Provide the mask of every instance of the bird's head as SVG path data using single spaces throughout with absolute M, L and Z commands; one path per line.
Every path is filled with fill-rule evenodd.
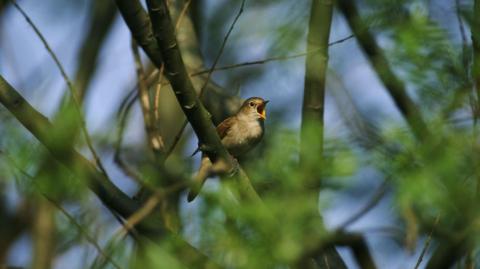
M 250 117 L 257 119 L 264 120 L 266 119 L 266 106 L 269 101 L 259 97 L 252 97 L 245 100 L 240 109 L 238 114 Z

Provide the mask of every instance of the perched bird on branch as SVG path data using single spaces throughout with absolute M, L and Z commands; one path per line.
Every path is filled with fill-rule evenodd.
M 244 101 L 244 102 L 236 114 L 226 119 L 218 125 L 216 129 L 222 143 L 232 156 L 236 158 L 246 153 L 259 143 L 264 133 L 264 121 L 266 118 L 266 104 L 270 101 L 257 97 L 251 97 Z M 190 202 L 197 196 L 207 178 L 212 175 L 212 163 L 206 154 L 202 153 L 200 168 L 195 176 L 187 199 Z M 201 145 L 192 155 L 192 156 L 201 150 Z

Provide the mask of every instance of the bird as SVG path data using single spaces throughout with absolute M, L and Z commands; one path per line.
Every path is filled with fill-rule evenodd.
M 259 97 L 250 97 L 244 101 L 242 105 L 239 109 L 236 114 L 224 120 L 215 128 L 221 140 L 222 144 L 235 159 L 246 153 L 256 146 L 261 140 L 265 132 L 264 122 L 266 119 L 266 106 L 269 101 Z M 200 191 L 204 183 L 211 173 L 212 169 L 212 163 L 206 154 L 202 152 L 200 167 L 192 181 L 191 188 L 187 198 L 188 202 L 193 201 Z M 200 145 L 192 156 L 201 150 Z

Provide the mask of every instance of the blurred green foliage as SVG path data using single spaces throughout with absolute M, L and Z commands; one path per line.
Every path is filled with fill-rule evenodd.
M 311 146 L 300 152 L 299 130 L 284 120 L 294 113 L 298 119 L 300 109 L 294 110 L 286 106 L 300 106 L 301 90 L 289 97 L 278 91 L 276 81 L 291 75 L 281 73 L 289 68 L 263 65 L 232 71 L 223 71 L 213 76 L 228 85 L 226 93 L 231 95 L 234 83 L 248 84 L 262 79 L 272 86 L 267 93 L 278 100 L 279 106 L 273 105 L 269 114 L 266 137 L 258 148 L 239 160 L 263 201 L 261 206 L 257 202 L 240 200 L 242 190 L 237 183 L 238 177 L 210 178 L 195 204 L 186 204 L 185 187 L 164 192 L 167 197 L 172 194 L 180 225 L 178 234 L 210 259 L 226 268 L 286 268 L 295 264 L 308 252 L 330 239 L 332 232 L 325 227 L 319 210 L 335 205 L 333 201 L 317 198 L 321 190 L 331 190 L 335 195 L 347 193 L 379 179 L 368 179 L 362 172 L 368 168 L 377 172 L 387 184 L 392 198 L 382 200 L 394 213 L 395 218 L 392 225 L 399 229 L 405 239 L 412 231 L 408 225 L 418 226 L 414 238 L 427 237 L 434 227 L 433 238 L 439 242 L 456 237 L 463 238 L 469 245 L 469 252 L 476 253 L 478 249 L 480 170 L 480 147 L 478 139 L 478 97 L 473 93 L 471 27 L 473 1 L 462 1 L 462 6 L 447 19 L 434 14 L 435 5 L 445 5 L 445 1 L 393 0 L 367 0 L 360 3 L 361 15 L 367 23 L 364 27 L 374 33 L 396 75 L 405 83 L 418 108 L 425 117 L 432 135 L 420 143 L 397 114 L 376 124 L 370 131 L 352 128 L 345 115 L 339 113 L 334 120 L 326 120 L 325 126 L 308 126 L 304 143 Z M 90 234 L 122 268 L 186 268 L 184 261 L 193 258 L 176 252 L 178 239 L 167 236 L 134 243 L 135 234 L 123 238 L 116 233 L 125 223 L 112 216 L 88 190 L 86 175 L 72 162 L 70 168 L 60 164 L 1 107 L 0 144 L 0 185 L 14 186 L 12 209 L 23 202 L 35 204 L 44 194 L 64 206 L 86 231 L 80 231 L 60 213 L 55 214 L 56 255 L 60 257 L 69 252 L 84 253 L 85 257 L 75 268 L 114 268 L 85 238 L 84 232 Z M 221 60 L 223 65 L 247 59 L 250 51 L 244 39 L 253 39 L 265 55 L 286 55 L 304 49 L 309 9 L 306 1 L 264 1 L 250 2 L 245 15 L 249 20 L 241 24 L 230 41 L 228 52 Z M 121 150 L 126 164 L 143 182 L 133 177 L 111 160 L 115 147 L 115 123 L 95 134 L 95 142 L 111 178 L 132 196 L 144 182 L 157 188 L 164 179 L 145 144 L 127 140 Z M 237 1 L 219 1 L 195 21 L 201 42 L 200 47 L 208 61 L 212 60 L 237 7 Z M 84 141 L 71 133 L 76 122 L 75 115 L 65 114 L 59 123 L 62 127 L 59 134 L 52 133 L 58 148 L 73 144 L 77 150 L 90 157 Z M 182 183 L 194 173 L 195 162 L 186 156 L 191 148 L 183 147 L 174 153 L 166 168 Z M 360 113 L 373 108 L 360 107 L 359 102 L 364 96 L 357 93 L 346 104 L 358 108 L 355 119 L 358 124 L 371 125 L 376 115 Z M 49 5 L 59 9 L 65 5 L 70 12 L 85 2 L 67 4 L 61 1 L 50 1 Z M 330 131 L 332 121 L 343 129 L 318 138 L 318 127 Z M 465 44 L 457 26 L 444 27 L 457 22 L 458 15 L 468 36 Z M 327 109 L 348 110 L 341 105 L 327 98 Z M 166 214 L 165 204 L 160 203 L 153 211 Z M 131 128 L 135 130 L 138 117 L 130 117 Z M 353 204 L 347 215 L 353 215 L 360 205 Z M 331 71 L 339 74 L 348 69 L 349 62 L 342 65 L 344 69 Z M 341 87 L 332 86 L 328 91 L 350 91 Z M 374 142 L 368 146 L 359 142 L 358 137 Z M 345 23 L 338 11 L 334 23 Z M 345 51 L 352 57 L 359 55 L 357 46 L 354 51 Z M 408 246 L 402 245 L 398 253 L 404 256 Z M 302 90 L 304 80 L 300 79 L 294 83 Z M 379 248 L 371 246 L 372 252 L 381 252 Z M 405 216 L 406 211 L 413 212 L 414 217 Z M 203 1 L 192 8 L 203 8 Z M 394 105 L 381 100 L 379 105 Z M 374 83 L 375 76 L 366 83 Z

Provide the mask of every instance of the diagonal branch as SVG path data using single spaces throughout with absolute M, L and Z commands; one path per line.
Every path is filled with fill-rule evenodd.
M 354 1 L 344 0 L 339 0 L 337 2 L 340 9 L 345 16 L 348 24 L 358 41 L 360 46 L 366 55 L 381 80 L 398 108 L 410 127 L 417 139 L 421 140 L 425 140 L 429 133 L 427 126 L 421 114 L 416 105 L 408 95 L 404 84 L 394 73 L 381 49 L 376 42 L 373 36 L 366 28 L 360 17 Z
M 99 244 L 93 236 L 91 236 L 85 228 L 75 220 L 75 219 L 67 210 L 63 208 L 61 204 L 47 194 L 47 193 L 42 192 L 39 187 L 38 190 L 45 200 L 49 201 L 52 205 L 60 211 L 77 229 L 85 238 L 97 251 L 105 260 L 109 262 L 117 269 L 121 269 L 121 267 L 101 248 Z M 33 176 L 32 176 L 26 171 L 19 166 L 10 156 L 6 155 L 6 156 L 17 170 L 24 176 L 28 179 L 30 184 L 34 186 L 38 187 L 38 183 Z M 36 264 L 36 262 L 33 263 Z
M 348 247 L 352 249 L 353 255 L 357 262 L 360 268 L 365 269 L 375 269 L 376 267 L 374 261 L 367 244 L 364 238 L 361 234 L 352 233 L 348 233 L 341 231 L 337 231 L 327 235 L 321 240 L 318 243 L 315 247 L 300 256 L 299 261 L 300 262 L 296 264 L 298 268 L 304 268 L 308 267 L 308 263 L 305 263 L 306 258 L 314 256 L 320 256 L 331 248 L 335 246 L 344 246 Z M 327 265 L 319 268 L 346 268 L 346 265 L 341 265 L 337 264 L 334 266 Z M 328 258 L 324 260 L 331 259 Z
M 105 176 L 107 176 L 107 173 L 96 151 L 93 146 L 93 143 L 89 134 L 87 130 L 86 125 L 79 101 L 77 99 L 75 90 L 73 84 L 66 73 L 66 72 L 55 53 L 53 51 L 45 38 L 40 31 L 33 22 L 23 9 L 17 4 L 15 0 L 11 0 L 14 6 L 21 14 L 27 22 L 33 29 L 36 34 L 40 39 L 42 43 L 54 61 L 67 85 L 70 92 L 75 120 L 77 120 L 81 131 L 84 137 L 88 147 L 92 154 L 95 160 L 96 164 Z
M 138 0 L 115 0 L 116 3 L 120 11 L 122 16 L 130 30 L 134 38 L 141 47 L 153 63 L 159 68 L 163 61 L 162 57 L 161 52 L 153 34 L 152 26 L 148 16 L 141 4 Z
M 211 68 L 207 72 L 207 76 L 203 85 L 200 91 L 199 96 L 200 100 L 202 98 L 206 88 L 209 84 L 211 76 L 215 69 L 217 64 L 221 57 L 226 44 L 234 28 L 236 23 L 243 12 L 245 4 L 245 0 L 243 0 L 240 7 L 238 12 L 231 25 L 227 33 L 224 38 L 216 57 L 215 58 Z M 176 135 L 172 144 L 167 152 L 167 157 L 172 153 L 175 147 L 179 141 L 187 125 L 188 121 L 189 120 L 185 120 L 182 125 L 179 131 Z M 191 76 L 193 75 L 188 75 Z
M 60 132 L 49 122 L 49 120 L 37 111 L 0 75 L 0 102 L 46 147 L 58 162 L 70 167 L 72 160 L 77 167 L 72 171 L 78 176 L 88 178 L 89 187 L 95 192 L 108 208 L 112 209 L 124 216 L 129 216 L 138 209 L 138 205 L 119 189 L 109 181 L 107 177 L 96 169 L 94 165 L 73 149 L 71 145 L 66 147 L 64 143 L 58 143 L 58 141 L 66 141 L 59 137 Z M 64 157 L 69 155 L 69 159 Z
M 180 104 L 182 109 L 202 144 L 208 149 L 206 153 L 213 163 L 222 158 L 230 167 L 234 167 L 231 157 L 222 145 L 219 137 L 207 111 L 197 96 L 192 83 L 189 77 L 174 34 L 174 30 L 170 16 L 165 2 L 158 0 L 148 0 L 147 4 L 152 22 L 156 38 L 164 59 L 166 75 L 171 84 L 177 99 Z
M 235 168 L 239 168 L 238 179 L 238 183 L 243 192 L 241 196 L 261 205 L 261 199 L 252 187 L 249 179 L 223 146 L 214 126 L 211 120 L 211 116 L 205 108 L 197 95 L 188 74 L 177 43 L 174 33 L 173 25 L 165 2 L 161 0 L 148 0 L 147 3 L 155 34 L 157 41 L 162 52 L 162 56 L 164 60 L 165 73 L 171 84 L 175 95 L 181 107 L 204 149 L 204 151 L 213 163 L 222 162 L 225 164 L 224 172 L 230 172 L 235 170 Z
M 72 145 L 67 146 L 63 145 L 59 145 L 58 141 L 65 141 L 57 135 L 63 133 L 48 121 L 48 119 L 37 111 L 0 75 L 0 103 L 5 106 L 24 127 L 43 144 L 57 161 L 65 165 L 78 178 L 86 179 L 89 187 L 103 203 L 106 207 L 115 211 L 120 214 L 123 218 L 128 218 L 141 209 L 141 204 L 130 198 L 116 186 L 103 174 L 96 169 L 94 165 L 73 149 Z M 148 216 L 136 226 L 140 234 L 141 240 L 145 240 L 150 241 L 164 235 L 167 239 L 173 240 L 174 247 L 173 252 L 178 253 L 183 257 L 188 257 L 183 262 L 191 267 L 198 266 L 205 266 L 209 268 L 218 268 L 218 266 L 201 253 L 178 236 L 166 230 L 162 220 L 161 220 L 156 213 Z M 69 159 L 64 157 L 69 155 Z

